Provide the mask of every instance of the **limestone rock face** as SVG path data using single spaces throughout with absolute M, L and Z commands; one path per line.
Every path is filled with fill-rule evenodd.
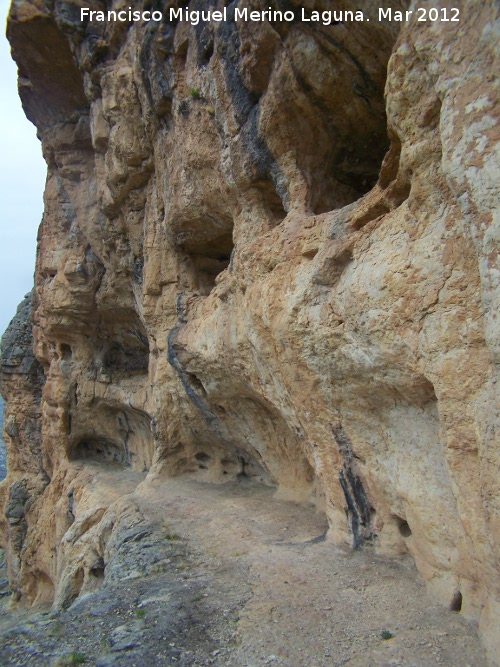
M 463 3 L 460 22 L 379 22 L 372 2 L 337 2 L 334 9 L 363 9 L 372 20 L 327 26 L 310 22 L 234 22 L 234 5 L 228 9 L 228 22 L 193 25 L 181 21 L 140 23 L 80 23 L 79 2 L 54 3 L 52 11 L 36 0 L 13 0 L 8 26 L 25 112 L 38 128 L 48 169 L 44 215 L 39 234 L 33 320 L 34 351 L 44 375 L 4 361 L 2 390 L 8 401 L 7 434 L 10 473 L 1 488 L 5 515 L 3 538 L 10 546 L 13 586 L 27 602 L 50 601 L 61 607 L 99 585 L 107 563 L 109 537 L 120 516 L 121 498 L 148 478 L 183 476 L 205 482 L 222 482 L 246 477 L 273 486 L 282 497 L 315 502 L 328 516 L 330 539 L 392 557 L 410 552 L 429 589 L 446 605 L 476 621 L 492 657 L 500 655 L 499 488 L 499 241 L 498 78 L 499 6 L 474 0 Z M 310 2 L 307 8 L 330 9 L 330 3 Z M 403 10 L 406 1 L 380 4 Z M 204 2 L 189 2 L 189 9 L 206 9 Z M 22 541 L 12 533 L 24 521 Z M 259 1 L 237 5 L 266 9 Z
M 23 595 L 20 574 L 22 567 L 22 555 L 27 534 L 37 517 L 36 504 L 49 481 L 43 467 L 40 411 L 41 395 L 44 379 L 43 368 L 34 356 L 31 318 L 32 312 L 32 293 L 29 293 L 19 306 L 16 314 L 1 339 L 1 389 L 3 396 L 8 399 L 4 406 L 4 437 L 8 452 L 8 475 L 0 487 L 0 500 L 3 510 L 0 521 L 6 549 L 10 583 L 15 600 Z

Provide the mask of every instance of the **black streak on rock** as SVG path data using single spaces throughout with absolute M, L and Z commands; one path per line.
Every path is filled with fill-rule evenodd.
M 206 403 L 195 390 L 192 383 L 189 378 L 189 374 L 185 371 L 178 357 L 175 345 L 178 331 L 186 323 L 181 303 L 182 295 L 178 296 L 176 304 L 177 313 L 179 318 L 179 323 L 170 330 L 167 340 L 167 360 L 176 372 L 185 390 L 188 397 L 211 427 L 216 420 L 216 416 L 209 408 Z
M 370 527 L 371 507 L 364 489 L 362 481 L 353 466 L 354 457 L 348 437 L 340 423 L 335 424 L 331 426 L 331 430 L 343 461 L 343 465 L 339 472 L 339 481 L 344 493 L 346 504 L 346 513 L 353 538 L 353 549 L 359 548 L 364 540 L 373 540 L 373 534 Z
M 234 10 L 237 3 L 231 3 L 228 7 L 228 21 L 220 26 L 218 33 L 217 49 L 225 64 L 224 69 L 227 90 L 231 96 L 236 118 L 241 128 L 241 135 L 243 144 L 251 159 L 254 168 L 253 181 L 258 182 L 268 180 L 272 183 L 284 206 L 288 205 L 288 192 L 284 177 L 265 142 L 259 134 L 259 96 L 246 89 L 240 73 L 241 69 L 240 40 L 236 24 L 234 20 Z

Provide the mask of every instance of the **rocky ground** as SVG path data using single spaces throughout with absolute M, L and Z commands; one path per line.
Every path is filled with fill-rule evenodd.
M 4 578 L 2 592 L 0 665 L 46 667 L 81 664 L 128 667 L 220 665 L 226 667 L 272 665 L 287 667 L 397 667 L 428 667 L 432 665 L 481 667 L 487 664 L 473 627 L 459 615 L 432 603 L 411 562 L 380 560 L 368 548 L 358 552 L 343 551 L 325 538 L 326 520 L 314 507 L 273 498 L 273 489 L 243 482 L 217 486 L 191 482 L 158 480 L 142 484 L 141 495 L 130 494 L 123 529 L 117 533 L 101 588 L 78 599 L 69 609 L 58 612 L 49 609 L 9 611 Z

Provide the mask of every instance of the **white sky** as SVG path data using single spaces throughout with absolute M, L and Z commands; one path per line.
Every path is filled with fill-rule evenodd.
M 0 12 L 2 19 L 2 33 L 0 37 L 0 336 L 5 329 L 24 295 L 32 289 L 37 229 L 41 219 L 43 208 L 42 196 L 46 169 L 41 153 L 41 146 L 36 136 L 36 128 L 25 118 L 17 92 L 17 69 L 10 56 L 10 49 L 5 36 L 5 25 L 9 4 L 8 0 L 0 0 Z

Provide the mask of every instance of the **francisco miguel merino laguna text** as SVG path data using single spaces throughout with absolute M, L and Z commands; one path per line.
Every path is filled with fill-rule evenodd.
M 105 11 L 97 11 L 86 8 L 81 8 L 81 21 L 87 19 L 98 22 L 107 21 L 163 21 L 163 11 L 145 11 L 133 10 L 130 6 L 127 10 L 115 11 L 111 10 Z M 227 6 L 220 10 L 191 10 L 187 8 L 171 8 L 169 10 L 169 22 L 180 21 L 188 22 L 195 26 L 202 22 L 228 22 Z M 297 19 L 294 11 L 269 10 L 252 10 L 236 7 L 231 18 L 235 21 L 251 21 L 255 22 L 268 21 L 282 21 L 291 22 Z M 335 11 L 311 12 L 311 16 L 307 16 L 303 7 L 301 13 L 301 21 L 320 21 L 325 25 L 346 21 L 364 21 L 365 19 L 362 11 Z
M 418 21 L 459 21 L 459 9 L 435 9 L 419 8 L 414 11 L 406 11 L 378 8 L 377 17 L 379 21 L 390 21 L 401 22 L 408 21 L 414 12 L 418 17 Z M 130 6 L 128 10 L 112 11 L 96 11 L 84 7 L 80 9 L 81 15 L 81 21 L 89 20 L 98 22 L 109 21 L 134 22 L 139 21 L 162 21 L 164 17 L 163 11 L 145 11 L 133 10 Z M 342 10 L 314 11 L 307 12 L 303 7 L 300 12 L 300 19 L 304 22 L 321 22 L 324 26 L 351 21 L 363 22 L 371 20 L 361 11 Z M 225 22 L 229 19 L 226 6 L 221 10 L 191 10 L 187 8 L 180 8 L 176 9 L 171 7 L 169 11 L 169 22 L 180 21 L 188 22 L 194 26 L 202 22 Z M 270 9 L 258 11 L 235 7 L 229 20 L 258 22 L 267 20 L 272 22 L 282 21 L 291 22 L 297 20 L 296 12 L 290 10 L 284 11 Z

